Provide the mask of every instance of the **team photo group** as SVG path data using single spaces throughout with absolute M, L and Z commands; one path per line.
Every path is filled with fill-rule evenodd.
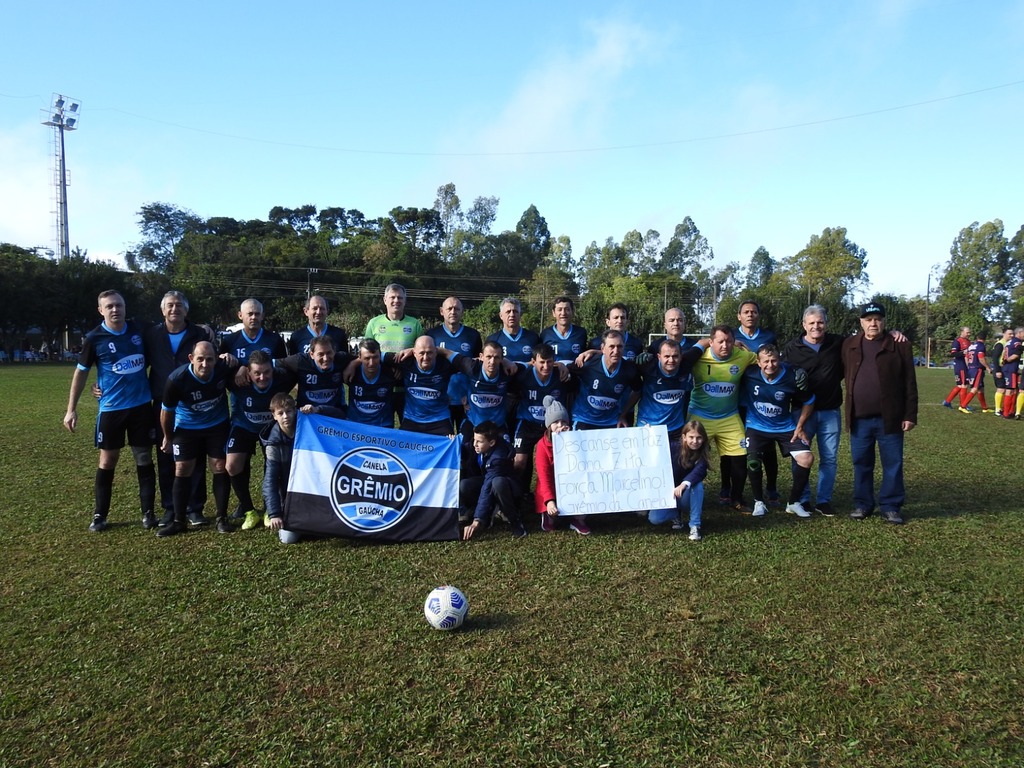
M 73 433 L 91 367 L 98 370 L 91 392 L 100 401 L 94 442 L 99 451 L 91 532 L 107 530 L 117 461 L 126 444 L 135 462 L 142 525 L 163 538 L 212 525 L 203 512 L 212 487 L 217 532 L 269 528 L 286 544 L 316 533 L 289 523 L 295 502 L 287 495 L 294 464 L 306 460 L 295 439 L 306 416 L 372 430 L 402 430 L 412 451 L 431 452 L 437 439 L 458 443 L 453 465 L 444 476 L 454 503 L 445 511 L 455 538 L 469 539 L 498 522 L 519 539 L 531 529 L 549 532 L 563 528 L 588 536 L 593 520 L 559 503 L 558 448 L 568 431 L 658 428 L 666 431 L 672 484 L 668 506 L 628 511 L 701 540 L 705 485 L 712 482 L 712 455 L 717 456 L 717 503 L 739 514 L 762 518 L 774 507 L 798 518 L 843 514 L 860 521 L 876 513 L 888 524 L 904 523 L 903 437 L 919 421 L 915 362 L 909 342 L 899 331 L 886 329 L 886 307 L 873 301 L 860 307 L 858 333 L 846 336 L 830 332 L 825 308 L 810 304 L 802 314 L 803 334 L 784 343 L 762 325 L 757 302 L 741 301 L 736 324 L 715 325 L 704 339 L 687 335 L 684 311 L 669 308 L 660 334 L 638 336 L 622 303 L 607 310 L 605 330 L 593 335 L 575 324 L 575 302 L 561 295 L 549 306 L 553 323 L 538 333 L 522 327 L 520 300 L 510 297 L 500 301 L 500 328 L 488 336 L 463 324 L 463 302 L 452 294 L 439 305 L 440 322 L 425 331 L 419 319 L 406 315 L 406 290 L 396 282 L 384 288 L 384 313 L 370 319 L 358 340 L 328 322 L 330 308 L 324 296 L 311 295 L 302 308 L 308 324 L 285 337 L 263 327 L 264 307 L 255 297 L 240 303 L 240 329 L 220 335 L 189 319 L 187 297 L 171 290 L 161 300 L 162 322 L 145 327 L 130 318 L 121 294 L 105 290 L 97 300 L 102 322 L 86 335 L 72 380 L 64 426 Z M 853 470 L 852 499 L 834 499 L 841 433 L 847 431 Z M 1016 372 L 1024 330 L 1002 340 L 999 363 Z M 964 362 L 964 375 L 946 403 L 984 390 Z M 252 458 L 263 452 L 262 514 L 251 492 Z M 363 461 L 376 476 L 391 471 L 388 460 Z M 970 352 L 963 348 L 973 368 L 986 362 Z M 1019 402 L 1015 388 L 1002 405 Z M 375 481 L 375 490 L 400 487 Z M 788 491 L 780 497 L 780 471 Z

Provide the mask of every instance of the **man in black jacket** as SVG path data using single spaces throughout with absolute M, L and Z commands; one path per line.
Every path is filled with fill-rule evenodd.
M 915 368 L 909 341 L 898 342 L 885 332 L 885 309 L 878 302 L 870 302 L 861 309 L 861 333 L 843 340 L 842 355 L 847 395 L 846 414 L 850 434 L 852 460 L 854 469 L 854 509 L 850 517 L 860 521 L 871 514 L 875 505 L 874 476 L 876 445 L 882 468 L 882 479 L 877 502 L 884 521 L 898 525 L 903 523 L 901 509 L 905 499 L 903 472 L 904 434 L 914 428 L 918 419 L 918 397 Z
M 173 371 L 189 362 L 189 355 L 198 341 L 213 341 L 213 334 L 207 326 L 191 323 L 188 319 L 189 304 L 187 298 L 178 290 L 167 291 L 161 301 L 161 312 L 165 320 L 146 329 L 143 338 L 146 361 L 149 368 L 149 379 L 156 430 L 160 435 L 160 418 L 162 402 L 168 378 Z M 161 528 L 173 520 L 172 492 L 176 467 L 172 456 L 157 450 L 158 480 L 164 515 L 160 522 Z M 205 462 L 200 461 L 192 477 L 192 490 L 189 498 L 187 520 L 191 527 L 205 526 L 209 522 L 202 512 L 206 499 L 206 481 Z
M 837 473 L 837 457 L 842 427 L 841 418 L 843 367 L 841 351 L 843 336 L 827 332 L 827 312 L 821 305 L 811 305 L 805 309 L 802 320 L 804 335 L 789 342 L 783 350 L 782 357 L 789 364 L 806 372 L 808 387 L 815 398 L 815 411 L 803 426 L 809 440 L 817 436 L 818 474 L 814 510 L 828 518 L 836 514 L 831 502 Z M 810 498 L 810 483 L 801 501 L 807 509 Z

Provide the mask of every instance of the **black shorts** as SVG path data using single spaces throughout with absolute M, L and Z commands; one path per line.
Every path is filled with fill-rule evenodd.
M 126 443 L 125 438 L 127 434 L 127 444 L 134 447 L 150 447 L 155 444 L 156 432 L 152 420 L 149 403 L 127 409 L 102 412 L 98 415 L 96 425 L 95 444 L 97 448 L 108 450 L 120 450 Z
M 252 431 L 236 425 L 231 425 L 225 449 L 226 454 L 239 453 L 250 455 L 254 455 L 256 447 L 259 442 L 259 435 Z
M 513 444 L 515 454 L 520 455 L 528 455 L 533 452 L 536 445 L 543 436 L 545 431 L 545 426 L 537 422 L 521 420 L 517 424 Z
M 810 445 L 801 441 L 791 441 L 792 432 L 780 433 L 769 433 L 747 428 L 746 435 L 746 447 L 749 456 L 759 456 L 771 448 L 773 444 L 777 444 L 782 455 L 788 457 L 794 453 L 810 451 Z
M 226 421 L 211 427 L 200 429 L 176 429 L 172 437 L 173 457 L 176 462 L 182 462 L 194 460 L 204 453 L 208 458 L 225 459 L 225 447 L 229 431 L 229 422 Z
M 453 434 L 453 428 L 451 420 L 447 419 L 431 422 L 414 422 L 409 419 L 403 419 L 401 423 L 401 429 L 407 431 L 423 434 L 429 434 L 439 436 L 447 436 Z

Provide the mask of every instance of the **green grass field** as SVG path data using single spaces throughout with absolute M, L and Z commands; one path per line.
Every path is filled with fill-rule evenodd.
M 702 544 L 637 521 L 603 522 L 586 540 L 569 532 L 531 536 L 517 543 L 499 528 L 470 543 L 368 546 L 332 539 L 283 548 L 265 529 L 225 536 L 208 531 L 162 540 L 141 529 L 131 460 L 119 467 L 109 532 L 89 534 L 96 453 L 90 441 L 94 405 L 83 397 L 82 426 L 74 436 L 61 429 L 71 367 L 38 365 L 0 368 L 0 489 L 4 519 L 0 563 L 0 766 L 578 765 L 607 766 L 1024 766 L 1024 630 L 1021 593 L 1024 571 L 1019 447 L 1024 424 L 940 408 L 951 379 L 947 371 L 921 371 L 921 425 L 908 436 L 906 526 L 817 517 L 805 522 L 777 513 L 762 521 L 726 514 L 709 498 Z M 471 601 L 470 622 L 456 634 L 433 632 L 421 617 L 422 600 L 433 585 L 460 585 Z M 849 448 L 844 436 L 836 504 L 849 512 Z

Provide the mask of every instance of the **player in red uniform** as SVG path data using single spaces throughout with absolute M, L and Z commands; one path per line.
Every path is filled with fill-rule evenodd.
M 982 407 L 982 413 L 991 413 L 995 411 L 989 408 L 984 394 L 984 377 L 988 367 L 985 357 L 986 349 L 983 333 L 979 332 L 977 339 L 969 345 L 965 353 L 965 360 L 967 368 L 967 381 L 969 388 L 964 390 L 961 399 L 960 413 L 970 413 L 967 407 L 976 394 Z
M 944 401 L 943 405 L 948 408 L 954 408 L 952 402 L 955 397 L 961 401 L 959 405 L 964 406 L 963 399 L 967 386 L 967 370 L 965 360 L 965 354 L 970 343 L 970 327 L 962 327 L 958 337 L 953 341 L 950 353 L 952 358 L 955 383 L 953 388 Z

